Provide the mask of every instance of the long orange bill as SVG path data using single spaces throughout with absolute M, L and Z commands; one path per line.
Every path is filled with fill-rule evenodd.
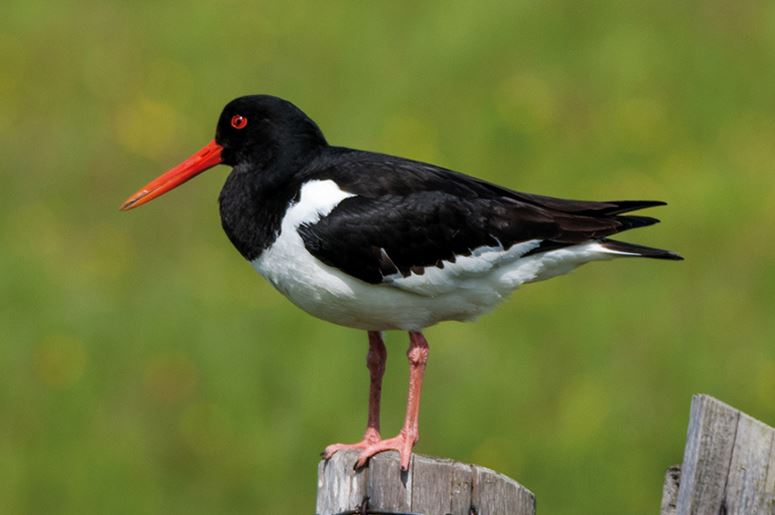
M 142 205 L 180 185 L 221 162 L 221 154 L 223 147 L 213 140 L 190 157 L 184 161 L 147 184 L 127 199 L 120 208 L 123 212 Z

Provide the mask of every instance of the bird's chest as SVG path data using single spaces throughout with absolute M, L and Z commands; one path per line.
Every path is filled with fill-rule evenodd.
M 279 234 L 284 214 L 293 200 L 295 193 L 292 188 L 269 188 L 258 186 L 249 174 L 235 168 L 228 178 L 220 194 L 219 203 L 222 227 L 235 248 L 248 260 L 252 261 L 273 244 Z
M 325 270 L 323 265 L 307 251 L 299 234 L 294 231 L 286 231 L 278 236 L 271 246 L 261 253 L 259 257 L 251 261 L 252 266 L 278 290 L 298 305 L 308 309 L 309 305 L 322 303 L 332 296 L 340 296 L 347 293 L 343 284 Z
M 318 316 L 324 316 L 319 311 L 326 310 L 325 306 L 330 305 L 333 299 L 346 299 L 351 293 L 351 289 L 343 278 L 329 267 L 325 266 L 308 251 L 298 230 L 302 225 L 315 223 L 328 214 L 343 200 L 354 195 L 341 190 L 333 180 L 316 181 L 306 182 L 301 188 L 297 197 L 286 209 L 273 240 L 258 256 L 251 260 L 253 267 L 267 279 L 272 285 L 300 307 Z

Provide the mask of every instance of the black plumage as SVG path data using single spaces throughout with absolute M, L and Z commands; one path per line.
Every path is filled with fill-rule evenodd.
M 384 155 L 333 148 L 331 156 L 322 157 L 316 162 L 326 164 L 319 168 L 314 166 L 300 175 L 308 179 L 332 179 L 344 190 L 358 196 L 345 199 L 333 211 L 316 223 L 298 228 L 307 249 L 320 260 L 364 281 L 378 284 L 384 277 L 397 273 L 407 277 L 411 272 L 420 273 L 427 266 L 443 266 L 443 261 L 454 262 L 456 256 L 466 255 L 483 246 L 508 248 L 517 243 L 533 240 L 542 240 L 531 254 L 594 240 L 604 241 L 605 237 L 628 229 L 650 225 L 659 221 L 649 217 L 620 215 L 627 211 L 664 204 L 656 201 L 591 202 L 559 199 L 516 192 L 461 174 L 427 164 Z M 671 253 L 659 257 L 676 258 Z
M 227 106 L 220 120 L 228 120 L 232 110 L 262 121 L 254 138 L 261 141 L 262 154 L 243 155 L 238 149 L 250 146 L 241 133 L 239 145 L 230 143 L 231 131 L 219 128 L 217 137 L 224 147 L 224 163 L 234 154 L 234 167 L 220 195 L 222 225 L 233 243 L 249 261 L 258 257 L 278 236 L 283 215 L 309 180 L 333 180 L 341 190 L 356 195 L 344 200 L 318 222 L 298 227 L 307 250 L 321 261 L 369 283 L 377 283 L 394 274 L 422 273 L 427 266 L 442 266 L 483 246 L 508 248 L 519 242 L 541 240 L 529 255 L 593 240 L 609 245 L 607 236 L 658 222 L 654 218 L 624 214 L 631 211 L 665 204 L 659 201 L 610 201 L 604 202 L 569 200 L 518 192 L 470 176 L 425 163 L 387 155 L 329 146 L 317 126 L 292 104 L 268 96 L 237 100 L 234 106 Z M 616 250 L 654 258 L 681 259 L 674 253 L 616 242 Z

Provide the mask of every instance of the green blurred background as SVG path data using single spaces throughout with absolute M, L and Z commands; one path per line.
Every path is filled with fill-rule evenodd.
M 688 259 L 682 263 L 625 260 L 586 267 L 567 277 L 526 287 L 494 313 L 473 324 L 448 323 L 427 330 L 432 351 L 423 403 L 421 452 L 482 464 L 514 477 L 536 493 L 541 514 L 654 513 L 658 508 L 664 469 L 681 460 L 691 393 L 708 392 L 770 423 L 775 422 L 775 240 L 772 235 L 775 212 L 775 3 L 762 1 L 520 1 L 136 2 L 11 0 L 0 7 L 0 504 L 2 514 L 192 514 L 313 513 L 317 454 L 328 443 L 359 438 L 366 417 L 366 334 L 317 321 L 293 307 L 242 260 L 221 231 L 215 198 L 228 170 L 216 169 L 160 200 L 129 214 L 116 210 L 125 196 L 211 139 L 220 108 L 234 96 L 262 92 L 287 97 L 318 122 L 331 142 L 430 161 L 526 191 L 577 198 L 657 198 L 671 204 L 652 212 L 666 223 L 626 235 L 629 240 L 677 250 Z M 385 434 L 400 427 L 405 399 L 405 335 L 391 332 L 383 412 Z

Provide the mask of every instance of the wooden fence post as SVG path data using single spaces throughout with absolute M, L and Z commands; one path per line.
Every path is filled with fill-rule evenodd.
M 414 454 L 408 473 L 401 474 L 397 452 L 383 453 L 373 458 L 366 469 L 353 471 L 358 452 L 339 452 L 329 461 L 321 461 L 318 468 L 317 515 L 366 515 L 370 514 L 425 515 L 535 515 L 535 499 L 532 493 L 513 480 L 487 468 Z M 696 394 L 692 400 L 690 420 L 682 465 L 670 467 L 666 472 L 660 515 L 775 515 L 775 429 L 710 396 Z
M 673 466 L 667 471 L 663 495 L 661 515 L 721 514 L 754 515 L 775 514 L 775 429 L 708 395 L 694 395 L 692 402 L 690 419 L 682 466 Z
M 321 461 L 318 468 L 317 515 L 357 514 L 380 513 L 408 513 L 424 515 L 535 515 L 535 499 L 532 493 L 508 477 L 483 467 L 414 454 L 408 473 L 401 474 L 397 452 L 383 453 L 372 458 L 367 467 L 356 472 L 352 469 L 359 453 L 352 451 L 337 453 L 330 461 Z

